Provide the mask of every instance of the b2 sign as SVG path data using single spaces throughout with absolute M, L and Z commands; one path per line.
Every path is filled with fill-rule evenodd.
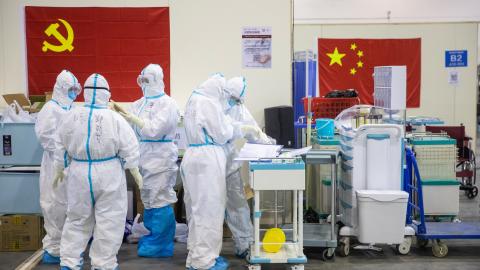
M 468 54 L 467 50 L 454 50 L 452 51 L 445 51 L 445 67 L 464 67 L 468 66 L 467 57 L 468 59 Z

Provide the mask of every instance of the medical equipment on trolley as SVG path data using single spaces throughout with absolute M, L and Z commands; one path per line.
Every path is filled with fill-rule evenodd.
M 339 232 L 339 253 L 343 256 L 348 256 L 350 252 L 350 238 L 355 236 L 362 245 L 354 247 L 360 249 L 370 249 L 379 250 L 373 244 L 388 244 L 395 245 L 398 252 L 402 254 L 410 253 L 411 237 L 415 233 L 411 227 L 405 226 L 405 222 L 408 194 L 402 190 L 404 141 L 404 126 L 390 123 L 401 119 L 401 110 L 390 110 L 383 108 L 366 105 L 358 105 L 343 111 L 335 120 L 335 124 L 340 133 L 340 179 L 338 187 L 340 220 L 344 225 Z M 367 119 L 383 119 L 379 122 L 373 122 Z
M 409 194 L 409 199 L 407 213 L 407 223 L 414 228 L 416 232 L 417 246 L 420 248 L 424 248 L 428 245 L 429 241 L 432 243 L 432 252 L 435 257 L 445 257 L 448 253 L 448 245 L 442 240 L 451 239 L 480 239 L 480 223 L 476 221 L 449 222 L 451 221 L 430 222 L 426 221 L 423 195 L 424 187 L 420 170 L 412 150 L 407 148 L 406 151 L 406 170 L 404 182 L 404 188 Z
M 453 218 L 459 214 L 459 187 L 460 183 L 456 178 L 456 164 L 457 152 L 456 141 L 445 134 L 427 134 L 412 134 L 409 140 L 416 157 L 417 164 L 422 177 L 424 214 L 427 216 L 447 216 Z
M 307 195 L 306 202 L 308 211 L 315 211 L 320 214 L 318 221 L 311 221 L 304 224 L 304 247 L 320 247 L 322 252 L 322 260 L 326 261 L 334 258 L 337 245 L 337 228 L 336 223 L 337 203 L 337 171 L 338 151 L 336 148 L 336 141 L 333 139 L 327 142 L 317 141 L 328 145 L 314 145 L 314 149 L 310 150 L 305 157 L 305 162 L 309 171 L 311 172 L 307 178 Z
M 273 158 L 273 159 L 253 161 L 249 162 L 250 185 L 254 193 L 254 241 L 251 245 L 249 255 L 246 260 L 251 264 L 248 266 L 250 270 L 261 270 L 261 264 L 289 264 L 292 270 L 303 270 L 307 259 L 303 252 L 303 192 L 305 188 L 305 165 L 301 158 Z M 260 193 L 266 191 L 293 191 L 292 210 L 292 228 L 276 228 L 286 232 L 287 237 L 286 241 L 282 241 L 282 237 L 274 237 L 268 236 L 269 239 L 279 239 L 277 244 L 271 241 L 264 243 L 260 240 L 262 235 L 267 232 L 267 228 L 260 228 L 262 213 L 260 206 L 264 196 Z M 277 211 L 274 211 L 276 221 Z M 263 246 L 266 244 L 270 246 Z

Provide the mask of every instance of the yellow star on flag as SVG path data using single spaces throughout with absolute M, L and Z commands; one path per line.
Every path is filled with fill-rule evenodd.
M 338 48 L 336 46 L 333 53 L 329 53 L 325 54 L 329 57 L 330 57 L 330 62 L 329 66 L 331 66 L 336 63 L 337 64 L 341 66 L 342 66 L 342 64 L 341 60 L 346 54 L 338 52 Z
M 357 67 L 360 68 L 364 67 L 363 66 L 363 62 L 362 61 L 358 61 L 357 63 Z
M 357 46 L 354 42 L 352 45 L 351 43 L 350 49 L 354 51 L 356 50 Z
M 364 53 L 363 55 L 363 51 L 359 50 L 357 53 L 358 58 L 359 57 L 363 57 Z
M 354 68 L 350 69 L 350 73 L 351 75 L 355 75 L 357 71 L 355 70 L 357 69 Z

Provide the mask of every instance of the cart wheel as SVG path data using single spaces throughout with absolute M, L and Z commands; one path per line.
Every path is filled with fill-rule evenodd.
M 478 188 L 475 186 L 473 186 L 472 189 L 468 190 L 467 197 L 470 199 L 474 199 L 478 194 Z
M 418 248 L 426 248 L 429 242 L 428 239 L 421 239 L 417 238 L 416 240 L 416 244 Z
M 329 249 L 324 249 L 322 253 L 322 260 L 325 261 L 334 259 L 335 255 L 335 248 L 327 248 Z
M 257 264 L 253 264 L 248 265 L 248 270 L 261 270 L 261 265 Z
M 292 270 L 304 270 L 304 265 L 293 265 L 289 268 Z
M 434 256 L 438 258 L 440 258 L 445 257 L 448 253 L 448 246 L 444 243 L 439 240 L 435 240 L 437 241 L 433 241 L 432 251 Z
M 408 237 L 405 237 L 403 242 L 400 244 L 396 245 L 396 249 L 397 253 L 403 255 L 407 255 L 410 251 L 412 242 L 412 238 L 410 236 L 406 236 Z
M 344 241 L 340 241 L 338 248 L 339 250 L 339 254 L 341 257 L 345 257 L 349 256 L 350 252 L 350 245 L 348 240 Z

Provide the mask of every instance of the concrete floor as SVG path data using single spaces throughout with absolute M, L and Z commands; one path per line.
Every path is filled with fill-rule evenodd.
M 391 247 L 383 246 L 383 252 L 361 251 L 353 251 L 348 258 L 336 257 L 334 261 L 325 262 L 320 259 L 320 254 L 314 250 L 305 250 L 309 263 L 305 265 L 305 269 L 339 270 L 348 269 L 356 270 L 371 269 L 400 270 L 467 270 L 480 269 L 480 240 L 448 240 L 447 243 L 449 250 L 447 257 L 441 259 L 433 257 L 430 247 L 419 249 L 413 246 L 410 254 L 405 256 L 396 255 Z M 151 259 L 139 258 L 136 254 L 136 245 L 123 244 L 118 255 L 119 263 L 122 270 L 154 269 L 185 270 L 185 260 L 187 253 L 185 244 L 177 243 L 175 247 L 175 254 L 173 258 L 167 259 Z M 459 219 L 467 221 L 480 221 L 480 196 L 473 200 L 468 200 L 461 191 L 460 198 L 460 208 Z M 0 270 L 8 270 L 13 269 L 30 256 L 34 252 L 0 252 Z M 233 242 L 225 238 L 222 255 L 228 259 L 232 270 L 246 269 L 246 261 L 235 258 L 233 251 Z M 264 265 L 261 269 L 286 269 L 285 265 Z M 34 269 L 41 270 L 59 269 L 58 266 L 39 265 Z M 86 255 L 84 269 L 89 269 L 89 259 Z M 480 139 L 477 143 L 477 153 L 480 153 Z M 480 175 L 480 170 L 477 169 L 477 175 Z
M 439 259 L 432 256 L 430 248 L 420 249 L 413 247 L 411 253 L 406 256 L 400 256 L 395 254 L 392 248 L 383 245 L 383 252 L 361 251 L 355 251 L 347 258 L 336 257 L 334 261 L 324 262 L 320 260 L 320 253 L 310 250 L 305 251 L 309 260 L 304 269 L 330 269 L 334 270 L 351 269 L 378 269 L 403 270 L 408 269 L 431 270 L 480 269 L 480 240 L 451 240 L 446 242 L 449 248 L 449 253 L 446 258 Z M 186 245 L 178 242 L 175 247 L 175 254 L 173 258 L 167 259 L 148 259 L 136 257 L 136 245 L 128 244 L 123 244 L 118 256 L 121 270 L 150 268 L 154 269 L 185 270 Z M 473 220 L 480 221 L 480 199 L 469 200 L 461 193 L 460 198 L 461 211 L 459 217 L 463 220 Z M 0 270 L 13 269 L 32 254 L 32 252 L 21 252 L 19 253 L 0 253 Z M 225 239 L 222 255 L 228 259 L 232 270 L 239 269 L 246 269 L 246 262 L 238 259 L 233 255 L 233 242 L 229 239 Z M 58 269 L 58 266 L 40 265 L 34 269 L 41 270 Z M 285 269 L 285 265 L 267 265 L 261 269 Z M 87 255 L 84 269 L 89 269 L 89 260 Z

